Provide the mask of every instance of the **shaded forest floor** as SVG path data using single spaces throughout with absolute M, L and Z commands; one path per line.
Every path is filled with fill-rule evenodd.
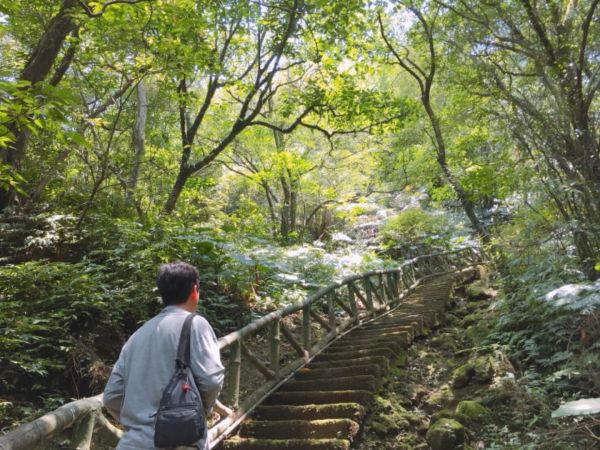
M 600 448 L 598 436 L 600 421 L 592 417 L 560 421 L 549 417 L 557 400 L 540 394 L 534 383 L 517 371 L 497 345 L 487 344 L 486 337 L 490 323 L 498 318 L 492 307 L 494 301 L 478 289 L 468 289 L 456 296 L 457 307 L 449 312 L 446 323 L 428 337 L 417 339 L 387 376 L 364 425 L 361 436 L 354 445 L 355 450 L 445 449 L 571 449 L 584 450 Z M 446 426 L 446 431 L 436 436 L 431 430 L 435 424 Z

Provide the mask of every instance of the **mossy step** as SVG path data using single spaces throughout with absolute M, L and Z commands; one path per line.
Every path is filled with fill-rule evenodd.
M 362 405 L 366 405 L 370 403 L 373 395 L 372 392 L 365 390 L 340 390 L 338 391 L 301 391 L 291 392 L 279 391 L 275 392 L 265 400 L 265 405 L 296 405 L 319 404 L 350 403 L 358 403 Z
M 412 343 L 413 337 L 411 333 L 414 331 L 411 327 L 405 327 L 407 331 L 406 335 L 402 334 L 394 337 L 384 336 L 380 337 L 376 336 L 360 337 L 362 336 L 354 336 L 350 334 L 342 338 L 338 341 L 333 342 L 328 348 L 338 348 L 347 345 L 367 345 L 374 344 L 372 345 L 382 344 L 387 345 L 388 343 L 399 346 L 400 348 L 404 348 Z
M 344 367 L 340 368 L 327 368 L 321 369 L 306 367 L 299 370 L 294 377 L 297 380 L 307 380 L 322 379 L 335 378 L 347 375 L 349 372 L 348 368 Z M 368 364 L 364 365 L 357 365 L 352 367 L 351 375 L 372 375 L 378 378 L 382 375 L 382 370 L 380 366 L 376 364 Z
M 348 340 L 342 343 L 337 343 L 328 347 L 322 354 L 336 354 L 342 352 L 351 352 L 363 350 L 368 350 L 380 348 L 386 348 L 390 350 L 395 354 L 401 353 L 406 347 L 406 346 L 392 340 L 386 341 L 385 340 L 374 342 L 366 342 L 362 339 L 361 342 L 357 342 L 350 340 Z
M 371 334 L 374 336 L 367 336 L 372 342 L 381 341 L 386 342 L 394 340 L 394 337 L 386 336 L 380 336 L 377 334 L 383 331 L 379 329 L 370 330 L 368 326 L 363 327 L 365 328 L 359 328 L 340 339 L 340 341 L 345 340 L 344 342 L 354 341 L 367 338 L 361 335 L 367 334 Z M 390 325 L 389 330 L 392 331 L 404 331 L 409 334 L 411 338 L 415 335 L 415 328 L 411 325 Z M 403 335 L 398 335 L 395 339 L 403 343 Z
M 281 440 L 275 439 L 247 439 L 235 437 L 224 441 L 223 446 L 223 450 L 349 450 L 351 444 L 349 440 L 341 439 L 285 439 Z
M 412 314 L 402 317 L 386 318 L 386 320 L 378 320 L 367 324 L 357 330 L 370 329 L 377 329 L 385 327 L 398 326 L 412 326 L 418 328 L 422 327 L 425 323 L 432 319 L 427 315 L 416 315 Z
M 340 418 L 346 418 L 359 421 L 365 416 L 366 411 L 365 407 L 357 403 L 337 403 L 331 404 L 287 405 L 265 406 L 258 407 L 253 415 L 254 418 L 264 420 L 310 420 Z
M 304 420 L 266 421 L 256 421 L 252 420 L 243 424 L 239 433 L 239 437 L 278 439 L 286 439 L 303 438 L 313 439 L 334 438 L 351 439 L 359 432 L 359 425 L 353 420 L 344 418 L 340 419 Z
M 358 332 L 354 335 L 357 338 L 384 337 L 400 337 L 405 334 L 407 340 L 411 339 L 415 336 L 421 335 L 421 332 L 415 332 L 417 331 L 410 332 L 406 331 L 406 329 L 402 327 L 391 327 L 393 328 L 378 330 L 366 330 Z
M 347 390 L 367 390 L 373 392 L 377 391 L 378 381 L 371 375 L 359 375 L 357 376 L 332 378 L 330 379 L 305 380 L 299 381 L 289 381 L 282 385 L 280 390 L 288 392 L 295 391 L 324 391 Z
M 343 360 L 311 361 L 307 367 L 310 369 L 339 368 L 347 368 L 350 372 L 355 365 L 374 364 L 379 365 L 383 372 L 389 370 L 389 359 L 384 356 L 369 356 L 367 357 L 355 358 Z
M 395 315 L 390 315 L 388 322 L 395 322 L 403 320 L 409 320 L 412 318 L 421 318 L 426 321 L 436 321 L 438 322 L 443 320 L 445 316 L 445 308 L 432 309 L 428 308 L 420 309 L 413 308 L 411 313 L 407 313 Z
M 410 322 L 406 322 L 406 321 L 395 323 L 369 324 L 352 332 L 347 336 L 360 337 L 364 335 L 369 335 L 376 339 L 378 333 L 390 331 L 404 331 L 413 336 L 417 335 L 424 326 L 422 319 L 420 320 L 413 320 Z M 384 335 L 381 339 L 387 339 Z
M 348 360 L 356 358 L 366 357 L 371 356 L 381 356 L 391 358 L 395 356 L 395 353 L 390 348 L 384 347 L 379 348 L 367 349 L 364 350 L 343 351 L 328 353 L 321 353 L 314 358 L 314 362 L 325 361 Z

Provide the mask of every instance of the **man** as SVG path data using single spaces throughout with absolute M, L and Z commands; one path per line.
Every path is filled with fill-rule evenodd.
M 116 450 L 139 450 L 154 449 L 154 416 L 159 406 L 162 393 L 174 372 L 178 343 L 184 320 L 191 313 L 195 312 L 199 299 L 199 274 L 196 268 L 183 262 L 161 265 L 157 279 L 157 285 L 165 307 L 159 314 L 147 322 L 132 335 L 123 347 L 104 391 L 104 406 L 125 427 L 125 432 Z M 191 370 L 202 398 L 207 413 L 215 402 L 222 386 L 224 369 L 221 363 L 216 337 L 209 323 L 202 316 L 196 316 L 192 322 L 191 335 Z M 193 448 L 204 450 L 209 449 L 206 435 Z

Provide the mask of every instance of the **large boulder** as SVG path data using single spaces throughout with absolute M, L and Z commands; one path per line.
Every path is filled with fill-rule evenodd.
M 429 428 L 426 435 L 426 439 L 432 450 L 450 450 L 464 443 L 465 439 L 465 428 L 461 423 L 455 420 L 447 418 L 441 418 L 432 424 Z

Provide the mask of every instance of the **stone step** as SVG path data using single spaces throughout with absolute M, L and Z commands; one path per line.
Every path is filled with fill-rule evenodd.
M 289 405 L 261 406 L 256 409 L 253 415 L 256 419 L 265 420 L 313 420 L 322 419 L 345 418 L 360 422 L 366 413 L 365 407 L 357 403 L 333 403 L 331 404 Z
M 338 368 L 325 368 L 321 369 L 306 367 L 297 372 L 293 379 L 300 380 L 328 379 L 341 377 L 347 375 L 349 372 L 348 368 L 344 367 Z M 352 367 L 351 375 L 371 375 L 378 378 L 382 375 L 382 370 L 380 366 L 376 364 L 368 364 L 364 365 L 357 365 Z
M 391 349 L 386 347 L 377 348 L 362 350 L 331 352 L 333 353 L 322 353 L 317 356 L 312 360 L 316 362 L 325 361 L 350 360 L 356 358 L 366 357 L 373 356 L 382 356 L 391 359 L 395 354 Z
M 322 439 L 326 438 L 330 439 L 334 438 L 351 439 L 358 433 L 359 425 L 354 421 L 350 419 L 337 419 L 303 420 L 267 421 L 259 421 L 251 420 L 243 424 L 238 435 L 243 438 L 287 439 Z
M 404 334 L 406 341 L 412 340 L 413 333 L 408 332 L 405 328 L 401 327 L 390 327 L 392 328 L 379 330 L 375 329 L 369 330 L 362 330 L 355 335 L 358 338 L 383 337 L 402 337 Z M 420 333 L 415 333 L 414 336 L 422 335 Z
M 280 387 L 280 391 L 290 392 L 297 391 L 328 391 L 351 390 L 365 390 L 375 392 L 378 386 L 378 381 L 371 375 L 359 375 L 357 376 L 332 378 L 328 379 L 305 380 L 299 381 L 288 381 Z
M 342 348 L 348 345 L 368 345 L 372 344 L 375 345 L 382 344 L 386 345 L 390 344 L 396 346 L 402 350 L 412 343 L 414 337 L 407 331 L 407 335 L 400 335 L 396 337 L 387 337 L 369 336 L 365 337 L 348 335 L 333 343 L 327 348 Z M 405 328 L 409 331 L 409 326 Z
M 277 391 L 272 394 L 265 401 L 265 405 L 299 405 L 322 404 L 345 403 L 357 403 L 363 405 L 368 405 L 372 398 L 372 392 L 367 390 L 340 390 L 336 391 L 297 391 L 293 392 Z
M 353 340 L 347 340 L 347 341 L 329 346 L 322 354 L 326 355 L 329 354 L 337 354 L 341 352 L 353 352 L 363 350 L 368 350 L 384 348 L 391 350 L 395 355 L 399 354 L 408 346 L 395 342 L 380 341 L 372 342 L 366 342 L 362 339 L 359 343 Z
M 314 361 L 312 361 L 308 364 L 307 368 L 312 369 L 337 368 L 346 368 L 350 371 L 355 365 L 374 364 L 379 365 L 383 372 L 389 370 L 389 359 L 384 356 L 369 356 L 367 357 L 355 358 L 343 360 Z
M 223 442 L 223 449 L 226 450 L 350 450 L 351 441 L 342 439 L 285 439 L 281 440 L 271 439 L 256 439 L 240 438 L 236 436 Z

